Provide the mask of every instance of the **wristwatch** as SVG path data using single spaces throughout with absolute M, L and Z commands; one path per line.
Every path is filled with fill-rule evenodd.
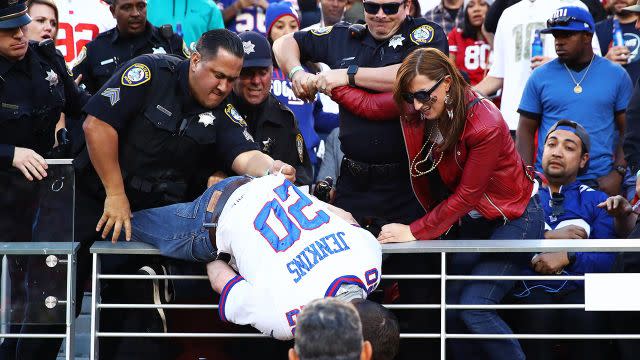
M 355 75 L 357 72 L 359 68 L 359 66 L 357 65 L 350 65 L 347 69 L 347 73 L 348 77 L 349 85 L 354 87 L 356 86 L 355 79 Z
M 620 175 L 624 177 L 626 174 L 626 170 L 627 170 L 626 166 L 620 165 L 614 165 L 614 170 L 620 174 Z

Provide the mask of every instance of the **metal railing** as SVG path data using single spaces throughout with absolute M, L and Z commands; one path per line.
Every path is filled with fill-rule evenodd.
M 585 309 L 585 304 L 536 304 L 514 305 L 508 304 L 486 305 L 446 304 L 446 286 L 448 280 L 584 280 L 585 276 L 491 276 L 447 275 L 446 258 L 448 253 L 478 252 L 483 253 L 517 253 L 569 251 L 580 252 L 640 252 L 640 244 L 637 240 L 627 239 L 599 239 L 592 240 L 438 240 L 391 244 L 383 244 L 382 250 L 384 254 L 441 253 L 441 265 L 440 274 L 382 275 L 383 279 L 440 280 L 440 302 L 436 304 L 398 304 L 384 305 L 390 309 L 413 309 L 417 310 L 432 309 L 440 309 L 440 333 L 401 333 L 401 339 L 440 339 L 440 359 L 446 359 L 445 345 L 447 339 L 640 339 L 640 334 L 459 334 L 446 332 L 446 310 L 458 309 Z M 99 301 L 100 280 L 137 279 L 207 280 L 206 275 L 117 275 L 100 273 L 100 256 L 120 254 L 139 255 L 160 255 L 159 251 L 151 245 L 133 242 L 113 244 L 109 242 L 97 242 L 91 249 L 93 256 L 93 290 L 91 306 L 91 359 L 97 359 L 99 337 L 134 337 L 205 338 L 258 338 L 266 336 L 256 333 L 143 333 L 99 332 L 99 309 L 133 308 L 146 309 L 217 309 L 219 305 L 209 304 L 106 304 Z

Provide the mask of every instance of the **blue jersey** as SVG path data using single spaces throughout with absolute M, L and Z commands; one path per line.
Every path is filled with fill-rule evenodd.
M 590 230 L 589 239 L 609 239 L 616 238 L 613 219 L 605 210 L 596 206 L 607 199 L 607 195 L 603 192 L 595 190 L 576 181 L 560 188 L 560 193 L 564 195 L 563 213 L 554 217 L 551 205 L 551 194 L 549 188 L 541 188 L 538 192 L 545 217 L 546 229 L 554 229 L 562 227 L 563 222 L 582 220 Z M 575 262 L 565 268 L 563 274 L 567 275 L 581 275 L 586 273 L 609 272 L 615 260 L 615 253 L 577 252 Z M 547 281 L 523 281 L 525 292 L 520 289 L 516 291 L 523 295 L 528 294 L 527 290 L 540 289 L 550 292 L 564 291 L 583 287 L 583 281 L 570 281 L 551 280 Z M 538 275 L 533 269 L 527 268 L 524 275 Z
M 296 97 L 292 89 L 291 83 L 287 76 L 278 68 L 274 67 L 273 72 L 271 88 L 271 93 L 283 104 L 293 111 L 301 133 L 305 141 L 306 145 L 312 164 L 316 164 L 317 158 L 315 150 L 321 141 L 315 128 L 334 128 L 338 126 L 337 114 L 324 112 L 319 96 L 316 96 L 316 100 L 312 103 L 308 103 Z
M 238 33 L 241 33 L 247 31 L 254 31 L 266 36 L 266 10 L 258 6 L 252 6 L 244 9 L 237 13 L 235 17 L 226 24 L 226 28 L 231 31 Z M 219 0 L 218 4 L 225 8 L 232 5 L 236 0 Z M 269 4 L 278 0 L 268 0 Z
M 633 88 L 629 75 L 621 66 L 596 55 L 588 71 L 586 67 L 579 72 L 570 71 L 574 78 L 581 82 L 582 92 L 578 94 L 573 91 L 575 84 L 567 68 L 556 58 L 533 71 L 524 89 L 518 111 L 527 115 L 540 119 L 538 131 L 538 146 L 536 158 L 536 169 L 542 173 L 541 162 L 545 136 L 551 126 L 561 119 L 568 119 L 581 124 L 588 131 L 591 141 L 589 170 L 579 178 L 580 180 L 593 179 L 609 174 L 613 169 L 613 157 L 618 139 L 615 121 L 615 114 L 625 111 L 629 102 Z

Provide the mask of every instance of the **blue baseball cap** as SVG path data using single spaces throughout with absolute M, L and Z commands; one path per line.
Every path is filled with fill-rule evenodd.
M 267 67 L 273 64 L 271 49 L 271 46 L 266 37 L 263 35 L 253 31 L 239 33 L 243 45 L 244 55 L 243 68 L 258 67 Z
M 541 33 L 550 33 L 554 31 L 564 31 L 585 32 L 594 33 L 595 29 L 595 23 L 591 14 L 584 8 L 572 6 L 567 6 L 555 10 L 551 18 L 547 20 L 547 28 L 542 30 Z
M 0 0 L 0 29 L 9 29 L 21 27 L 30 23 L 31 19 L 27 12 L 26 0 Z
M 298 27 L 300 25 L 300 21 L 297 13 L 293 7 L 291 2 L 286 1 L 271 3 L 266 11 L 266 17 L 265 22 L 267 31 L 266 32 L 268 38 L 272 28 L 275 23 L 281 18 L 288 15 L 294 17 L 298 23 Z

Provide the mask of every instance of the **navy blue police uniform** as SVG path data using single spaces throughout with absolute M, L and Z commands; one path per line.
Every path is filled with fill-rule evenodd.
M 145 54 L 172 54 L 183 59 L 189 57 L 189 52 L 181 36 L 174 33 L 170 25 L 164 25 L 158 28 L 147 21 L 145 31 L 139 35 L 127 37 L 122 36 L 116 27 L 100 34 L 83 48 L 74 61 L 73 71 L 75 75 L 82 75 L 82 82 L 90 93 L 95 94 L 100 88 L 115 72 L 121 65 L 137 56 Z
M 398 118 L 380 122 L 370 122 L 340 107 L 340 135 L 341 149 L 345 153 L 337 186 L 336 205 L 351 212 L 358 221 L 366 224 L 372 221 L 384 223 L 393 222 L 408 223 L 424 215 L 424 211 L 413 194 L 408 175 L 408 161 L 400 125 Z M 384 41 L 378 41 L 366 30 L 354 36 L 349 23 L 339 23 L 331 27 L 295 32 L 294 37 L 298 44 L 301 54 L 301 61 L 323 62 L 333 69 L 343 69 L 353 65 L 376 68 L 400 63 L 410 52 L 419 47 L 434 47 L 448 54 L 448 45 L 445 33 L 438 25 L 425 19 L 407 17 L 395 34 Z

